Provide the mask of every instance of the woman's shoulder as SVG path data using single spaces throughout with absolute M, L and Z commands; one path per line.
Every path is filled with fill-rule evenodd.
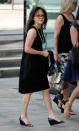
M 59 14 L 57 18 L 57 20 L 62 21 L 63 21 L 63 15 L 61 14 Z
M 37 30 L 35 26 L 31 26 L 28 30 L 28 31 L 32 31 L 32 30 L 36 32 Z
M 29 33 L 36 34 L 37 30 L 34 26 L 33 26 L 29 28 L 27 32 L 27 35 Z
M 36 32 L 35 28 L 31 28 L 33 27 L 29 28 L 26 34 L 26 37 L 30 37 L 29 38 L 33 37 L 33 38 L 37 36 L 37 32 Z
M 63 20 L 64 21 L 68 21 L 66 17 L 63 13 L 60 13 L 59 15 Z
M 64 14 L 60 13 L 59 12 L 59 16 L 58 14 L 57 20 L 63 22 L 61 23 L 66 24 L 68 20 L 67 19 Z
M 62 24 L 63 25 L 64 24 L 64 20 L 62 16 L 62 15 L 59 14 L 56 20 L 56 24 L 61 25 Z

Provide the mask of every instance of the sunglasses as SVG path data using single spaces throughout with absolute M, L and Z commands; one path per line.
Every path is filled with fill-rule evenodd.
M 44 18 L 45 16 L 46 15 L 41 15 L 39 14 L 34 16 L 39 18 L 41 17 Z
M 73 2 L 74 5 L 77 5 L 77 2 Z

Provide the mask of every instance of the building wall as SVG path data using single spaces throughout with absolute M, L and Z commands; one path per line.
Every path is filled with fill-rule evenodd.
M 14 0 L 14 3 L 17 4 L 23 4 L 24 0 Z

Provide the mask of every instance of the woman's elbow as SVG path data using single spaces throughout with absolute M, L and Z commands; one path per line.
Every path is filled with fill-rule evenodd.
M 55 34 L 54 35 L 54 39 L 58 39 L 59 38 L 59 34 L 57 33 Z
M 29 53 L 29 48 L 27 47 L 24 49 L 25 53 Z

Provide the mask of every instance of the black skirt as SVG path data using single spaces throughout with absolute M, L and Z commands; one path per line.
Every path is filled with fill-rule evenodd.
M 19 92 L 24 94 L 26 93 L 30 93 L 39 91 L 44 90 L 49 88 L 49 85 L 47 77 L 48 67 L 48 58 L 44 57 L 40 55 L 35 55 L 24 53 L 23 54 L 21 64 L 20 70 L 19 81 Z

